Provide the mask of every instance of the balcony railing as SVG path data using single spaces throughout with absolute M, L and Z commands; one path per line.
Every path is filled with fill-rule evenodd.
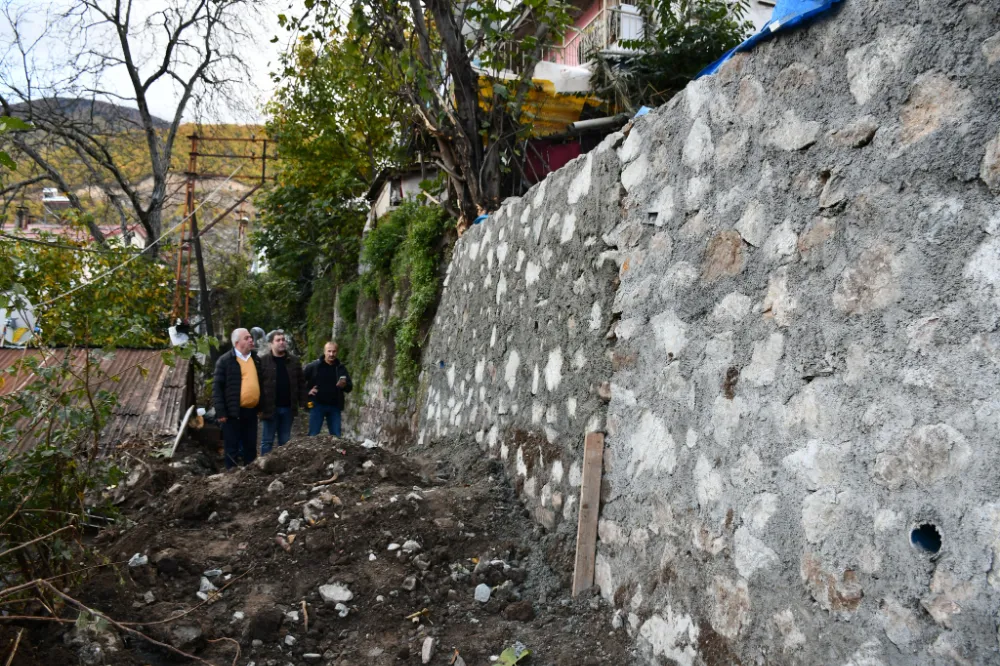
M 543 52 L 541 60 L 575 67 L 583 65 L 598 51 L 606 53 L 628 53 L 633 51 L 622 46 L 621 41 L 642 39 L 644 35 L 645 19 L 639 7 L 627 4 L 601 10 L 583 28 L 571 28 L 562 45 L 548 47 Z M 492 62 L 497 70 L 504 70 L 519 74 L 532 62 L 519 43 L 510 43 L 500 49 Z M 473 62 L 477 66 L 486 66 L 477 59 Z
M 627 53 L 631 51 L 620 44 L 624 41 L 638 40 L 643 37 L 645 20 L 638 6 L 631 5 L 621 5 L 616 7 L 602 10 L 584 27 L 576 30 L 574 34 L 568 36 L 563 45 L 549 49 L 545 60 L 571 66 L 582 66 L 597 52 Z

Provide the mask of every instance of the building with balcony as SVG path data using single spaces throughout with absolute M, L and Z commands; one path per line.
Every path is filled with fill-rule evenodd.
M 618 0 L 574 0 L 574 20 L 560 43 L 547 49 L 542 60 L 536 63 L 532 79 L 535 88 L 527 96 L 525 107 L 532 109 L 532 139 L 525 172 L 531 182 L 538 182 L 548 174 L 597 145 L 606 133 L 620 127 L 626 119 L 614 116 L 615 112 L 606 101 L 590 95 L 593 58 L 598 53 L 609 55 L 624 55 L 635 52 L 627 43 L 643 38 L 651 11 L 649 5 L 623 3 Z M 774 8 L 774 0 L 749 0 L 747 16 L 756 32 L 767 23 Z M 488 77 L 516 79 L 521 64 L 512 60 L 507 65 L 507 70 L 498 72 L 482 70 L 485 96 L 491 88 Z M 533 27 L 527 24 L 519 27 L 527 35 Z
M 536 68 L 535 78 L 540 79 L 549 76 L 553 78 L 553 83 L 559 92 L 583 92 L 590 89 L 579 82 L 589 80 L 589 62 L 595 53 L 614 54 L 626 54 L 632 52 L 625 44 L 631 40 L 639 40 L 644 36 L 649 7 L 642 4 L 621 3 L 616 0 L 582 0 L 578 5 L 578 13 L 572 25 L 559 45 L 549 49 L 544 60 Z M 774 0 L 750 0 L 746 18 L 752 22 L 754 31 L 760 30 L 770 18 L 775 4 Z

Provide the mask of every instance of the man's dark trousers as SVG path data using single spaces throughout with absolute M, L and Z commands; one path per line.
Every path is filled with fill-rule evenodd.
M 290 440 L 293 417 L 292 411 L 290 407 L 275 407 L 274 416 L 270 419 L 261 419 L 262 431 L 262 436 L 260 454 L 265 455 L 271 451 L 276 437 L 278 446 L 283 446 Z
M 225 454 L 225 467 L 230 470 L 240 464 L 248 465 L 254 461 L 257 456 L 257 409 L 240 407 L 238 419 L 228 418 L 223 425 L 223 431 Z
M 309 419 L 309 436 L 314 436 L 319 434 L 322 429 L 324 421 L 326 421 L 330 435 L 341 437 L 341 409 L 333 405 L 316 404 L 310 412 Z

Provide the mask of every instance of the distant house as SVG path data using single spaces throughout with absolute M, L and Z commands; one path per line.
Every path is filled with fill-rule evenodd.
M 43 216 L 39 218 L 30 214 L 28 207 L 24 205 L 18 206 L 15 210 L 13 229 L 6 229 L 0 219 L 0 230 L 14 235 L 36 240 L 48 235 L 85 243 L 92 238 L 88 229 L 80 225 L 67 224 L 60 214 L 71 207 L 70 199 L 56 188 L 43 188 L 41 194 Z M 97 224 L 106 239 L 115 240 L 126 246 L 145 248 L 146 230 L 136 221 L 123 229 L 120 224 Z
M 56 188 L 43 188 L 42 193 L 42 203 L 46 210 L 54 211 L 67 209 L 70 205 L 70 199 Z
M 414 200 L 422 191 L 421 182 L 433 180 L 439 175 L 439 169 L 433 165 L 421 164 L 414 164 L 406 168 L 400 169 L 386 169 L 378 174 L 365 196 L 370 206 L 364 233 L 375 227 L 380 219 L 407 200 Z

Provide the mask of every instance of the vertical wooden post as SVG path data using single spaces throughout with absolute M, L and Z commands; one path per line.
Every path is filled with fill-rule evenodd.
M 604 433 L 588 433 L 585 442 L 580 499 L 576 555 L 572 591 L 572 595 L 576 596 L 582 591 L 593 586 L 596 560 L 596 544 L 600 499 L 604 441 Z

